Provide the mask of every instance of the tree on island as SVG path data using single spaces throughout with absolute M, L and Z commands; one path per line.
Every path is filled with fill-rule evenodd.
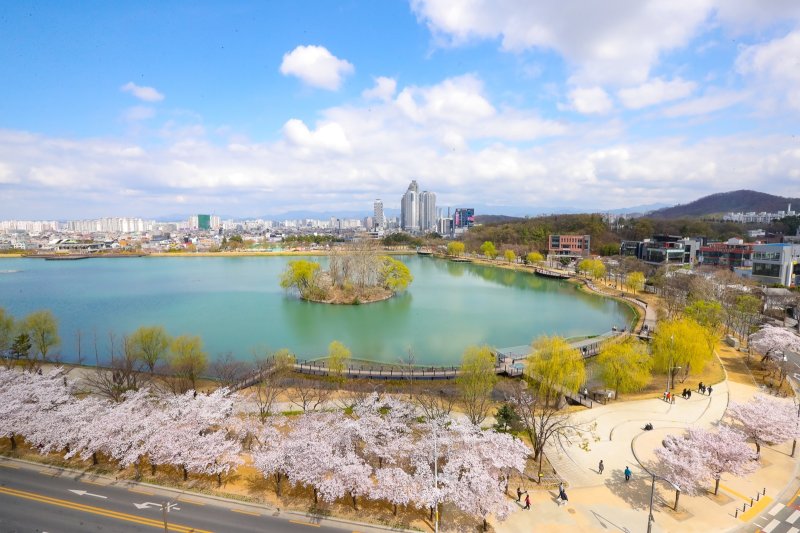
M 322 272 L 318 263 L 304 260 L 290 261 L 281 277 L 281 286 L 286 289 L 295 289 L 302 299 L 321 302 L 345 304 L 358 304 L 387 299 L 398 292 L 405 290 L 413 278 L 405 264 L 389 256 L 380 255 L 374 245 L 367 243 L 359 243 L 346 248 L 342 247 L 333 250 L 329 260 L 329 270 Z

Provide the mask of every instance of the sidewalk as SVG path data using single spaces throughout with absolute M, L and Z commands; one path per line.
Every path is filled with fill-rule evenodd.
M 537 491 L 535 485 L 529 486 L 533 512 L 521 511 L 495 526 L 498 531 L 518 532 L 541 531 L 646 531 L 651 479 L 641 465 L 653 466 L 654 452 L 666 435 L 679 433 L 688 427 L 708 427 L 720 420 L 731 400 L 744 401 L 758 391 L 755 387 L 727 381 L 714 385 L 712 396 L 704 396 L 695 391 L 689 401 L 679 397 L 671 405 L 658 398 L 602 406 L 574 414 L 576 421 L 596 424 L 596 441 L 589 443 L 588 451 L 581 448 L 579 442 L 565 443 L 563 448 L 553 445 L 546 447 L 547 458 L 564 480 L 570 500 L 567 506 L 558 507 L 555 491 Z M 678 512 L 674 512 L 675 491 L 662 482 L 656 484 L 653 531 L 703 532 L 737 530 L 757 517 L 794 478 L 796 460 L 788 456 L 792 446 L 791 442 L 775 447 L 762 447 L 762 468 L 746 479 L 723 475 L 719 495 L 680 496 Z M 735 517 L 735 511 L 765 488 L 766 494 L 753 510 Z M 634 472 L 631 481 L 625 483 L 623 471 L 627 465 Z M 604 460 L 605 470 L 602 476 L 596 471 L 600 459 Z M 654 425 L 654 430 L 645 432 L 642 428 L 648 421 Z

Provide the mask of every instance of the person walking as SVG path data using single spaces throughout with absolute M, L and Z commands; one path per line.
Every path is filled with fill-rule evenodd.
M 708 395 L 710 396 L 712 392 L 712 390 L 713 390 L 711 386 L 709 386 L 708 388 L 707 386 Z
M 524 509 L 529 510 L 530 510 L 530 499 L 528 494 L 526 492 L 526 496 Z
M 559 506 L 562 505 L 566 505 L 568 501 L 568 498 L 564 489 L 562 487 L 559 492 Z
M 598 466 L 598 471 L 600 475 L 602 475 L 604 470 L 604 463 L 602 459 L 601 459 Z
M 517 494 L 517 502 L 519 502 L 521 501 L 521 497 L 523 493 L 520 488 L 519 485 L 516 490 Z
M 625 480 L 626 482 L 630 480 L 632 472 L 631 471 L 628 466 L 626 466 L 624 472 Z

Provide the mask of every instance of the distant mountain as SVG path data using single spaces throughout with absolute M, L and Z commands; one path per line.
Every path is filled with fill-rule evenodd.
M 645 204 L 622 208 L 608 210 L 604 210 L 603 213 L 615 214 L 619 215 L 637 213 L 648 213 L 663 208 L 669 207 L 669 204 L 663 203 L 655 203 L 651 204 Z
M 800 198 L 788 198 L 750 190 L 739 190 L 723 193 L 718 193 L 706 196 L 687 204 L 680 204 L 672 207 L 661 209 L 651 212 L 649 216 L 655 218 L 672 218 L 705 216 L 715 214 L 723 214 L 729 212 L 775 212 L 787 209 L 788 204 L 793 204 L 796 208 L 800 208 Z
M 475 215 L 475 223 L 480 224 L 497 224 L 508 223 L 521 220 L 525 220 L 520 217 L 509 216 L 505 215 Z

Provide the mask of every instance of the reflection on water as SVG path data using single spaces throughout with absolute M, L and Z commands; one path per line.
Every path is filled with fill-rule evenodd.
M 94 259 L 80 262 L 47 262 L 28 259 L 0 260 L 0 270 L 21 270 L 13 276 L 0 276 L 0 304 L 18 318 L 40 308 L 50 308 L 59 319 L 64 360 L 74 359 L 77 329 L 83 330 L 83 353 L 90 352 L 90 332 L 97 331 L 102 353 L 110 330 L 121 336 L 142 325 L 163 324 L 171 334 L 200 334 L 211 356 L 231 350 L 240 359 L 249 359 L 254 347 L 289 348 L 302 359 L 324 355 L 331 340 L 339 340 L 351 348 L 354 357 L 394 363 L 411 349 L 421 364 L 456 364 L 467 344 L 485 344 L 500 347 L 528 344 L 541 333 L 569 336 L 597 334 L 627 322 L 631 310 L 611 300 L 579 291 L 575 285 L 506 269 L 413 256 L 402 256 L 415 278 L 408 291 L 383 302 L 352 306 L 337 306 L 304 302 L 280 289 L 277 280 L 291 257 Z M 325 268 L 327 258 L 313 257 Z

